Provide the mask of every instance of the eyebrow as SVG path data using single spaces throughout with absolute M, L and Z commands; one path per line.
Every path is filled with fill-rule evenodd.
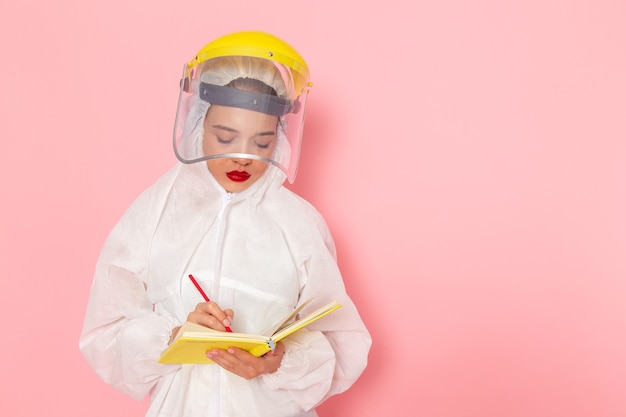
M 238 130 L 231 128 L 227 126 L 217 124 L 215 125 L 211 125 L 212 128 L 223 130 L 229 132 L 236 133 L 240 133 Z M 276 131 L 263 131 L 265 132 L 260 132 L 254 135 L 255 136 L 276 136 Z

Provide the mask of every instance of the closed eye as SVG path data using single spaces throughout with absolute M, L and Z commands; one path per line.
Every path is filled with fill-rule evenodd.
M 269 148 L 272 141 L 269 142 L 265 144 L 263 144 L 256 142 L 255 141 L 255 145 L 259 148 L 263 149 L 267 149 Z
M 218 137 L 216 137 L 218 142 L 222 144 L 229 144 L 233 142 L 235 140 L 233 139 L 225 139 Z

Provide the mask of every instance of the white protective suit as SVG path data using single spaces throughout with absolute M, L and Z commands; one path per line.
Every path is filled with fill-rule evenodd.
M 119 390 L 139 400 L 150 393 L 151 399 L 147 417 L 194 417 L 317 416 L 314 407 L 330 396 L 344 391 L 354 383 L 366 366 L 371 339 L 354 305 L 346 293 L 336 261 L 334 244 L 323 218 L 311 205 L 284 187 L 285 174 L 271 164 L 259 180 L 239 194 L 229 194 L 215 181 L 204 162 L 190 165 L 178 164 L 139 197 L 123 216 L 108 238 L 98 261 L 79 348 L 101 378 Z M 164 365 L 156 362 L 167 345 L 173 328 L 183 323 L 202 298 L 188 277 L 192 273 L 212 300 L 235 313 L 231 328 L 236 332 L 261 333 L 285 316 L 301 301 L 315 297 L 301 314 L 305 314 L 336 298 L 344 307 L 284 340 L 286 349 L 279 370 L 248 381 L 215 365 Z

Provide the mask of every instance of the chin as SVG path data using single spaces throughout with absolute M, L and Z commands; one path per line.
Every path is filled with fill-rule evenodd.
M 238 193 L 244 191 L 252 185 L 255 181 L 251 180 L 253 179 L 248 179 L 247 181 L 243 182 L 236 182 L 229 180 L 224 181 L 221 185 L 223 186 L 226 191 Z

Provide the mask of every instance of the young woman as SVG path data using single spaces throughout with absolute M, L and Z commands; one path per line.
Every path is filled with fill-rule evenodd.
M 310 87 L 308 68 L 301 56 L 282 40 L 262 32 L 239 32 L 222 37 L 206 45 L 184 68 L 174 134 L 174 149 L 180 162 L 138 197 L 112 230 L 98 261 L 80 342 L 81 351 L 103 380 L 139 400 L 150 393 L 148 416 L 193 417 L 316 416 L 315 407 L 328 398 L 349 388 L 365 369 L 371 338 L 346 291 L 337 265 L 334 243 L 323 218 L 311 205 L 283 186 L 285 179 L 295 179 L 306 99 Z M 157 361 L 185 320 L 223 331 L 227 328 L 243 333 L 261 333 L 310 298 L 301 315 L 337 299 L 343 307 L 278 343 L 275 350 L 259 358 L 236 348 L 210 350 L 207 355 L 215 365 L 164 365 Z M 188 275 L 193 275 L 212 301 L 204 301 Z

